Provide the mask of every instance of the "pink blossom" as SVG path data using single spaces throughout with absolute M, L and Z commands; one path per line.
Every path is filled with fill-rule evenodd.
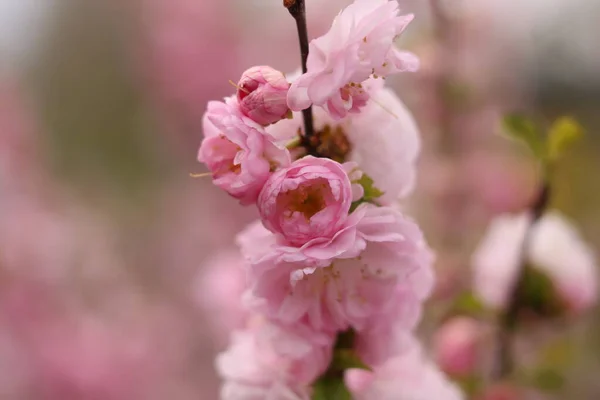
M 326 370 L 331 358 L 331 350 L 333 343 L 333 337 L 313 332 L 305 328 L 291 330 L 262 320 L 256 325 L 244 331 L 235 332 L 232 336 L 231 346 L 217 357 L 216 364 L 219 375 L 225 380 L 221 393 L 221 400 L 263 400 L 267 399 L 310 400 L 310 385 Z
M 385 0 L 356 0 L 336 17 L 328 33 L 311 41 L 307 63 L 308 72 L 293 82 L 288 95 L 288 104 L 292 110 L 298 111 L 307 108 L 312 104 L 324 107 L 334 118 L 342 118 L 348 113 L 357 113 L 367 102 L 369 95 L 362 85 L 370 76 L 381 77 L 404 71 L 414 71 L 418 69 L 418 60 L 413 54 L 397 50 L 393 44 L 394 40 L 399 36 L 413 19 L 413 15 L 399 16 L 398 2 Z
M 429 360 L 425 357 L 420 346 L 413 339 L 413 343 L 405 341 L 406 348 L 403 354 L 389 359 L 384 364 L 374 367 L 372 371 L 357 369 L 348 369 L 345 374 L 345 382 L 355 400 L 459 400 L 465 398 L 458 387 L 446 378 L 440 370 Z
M 237 101 L 233 98 L 227 98 L 225 103 L 212 101 L 208 105 L 208 109 L 204 117 L 204 131 L 205 137 L 199 149 L 198 160 L 206 164 L 213 175 L 213 183 L 241 201 L 242 206 L 256 202 L 259 193 L 272 171 L 278 167 L 289 164 L 289 152 L 284 148 L 278 147 L 274 142 L 272 137 L 265 133 L 262 127 L 240 113 Z
M 360 169 L 374 180 L 375 186 L 385 193 L 377 200 L 384 204 L 389 204 L 409 195 L 415 186 L 416 176 L 416 163 L 421 145 L 419 130 L 410 112 L 393 91 L 389 89 L 376 88 L 372 93 L 372 97 L 359 114 L 351 114 L 340 120 L 335 120 L 320 108 L 314 109 L 315 128 L 318 133 L 327 127 L 342 134 L 348 142 L 350 149 L 344 161 L 351 161 L 356 163 Z M 287 143 L 294 138 L 302 127 L 302 116 L 295 112 L 293 119 L 283 120 L 269 127 L 267 131 L 283 143 Z
M 482 338 L 483 330 L 481 324 L 476 320 L 466 317 L 456 317 L 444 323 L 435 336 L 434 345 L 437 361 L 441 368 L 448 373 L 455 376 L 467 376 L 474 372 L 478 366 L 482 342 Z
M 200 305 L 206 312 L 215 334 L 215 339 L 220 340 L 234 330 L 244 328 L 249 313 L 242 307 L 242 296 L 246 288 L 246 279 L 244 267 L 244 259 L 238 251 L 229 250 L 221 252 L 210 258 L 203 266 L 198 277 L 194 295 Z
M 592 306 L 597 300 L 597 270 L 595 258 L 592 251 L 569 221 L 556 211 L 543 215 L 533 228 L 530 245 L 526 255 L 529 264 L 548 276 L 553 283 L 555 289 L 565 305 L 573 312 L 580 312 Z M 473 257 L 475 292 L 489 307 L 500 308 L 506 306 L 508 294 L 515 282 L 520 261 L 521 245 L 531 217 L 527 214 L 502 215 L 494 219 Z
M 430 272 L 432 257 L 417 226 L 397 211 L 391 208 L 362 205 L 351 216 L 357 219 L 356 224 L 334 239 L 302 248 L 292 247 L 279 243 L 275 237 L 258 224 L 254 224 L 241 234 L 238 240 L 249 263 L 249 279 L 251 291 L 247 299 L 249 306 L 285 324 L 307 324 L 320 331 L 344 330 L 350 326 L 359 331 L 365 330 L 368 324 L 373 325 L 378 315 L 396 315 L 403 305 L 398 295 L 398 285 L 407 285 L 421 298 L 425 297 L 432 285 L 433 276 Z
M 343 166 L 337 162 L 324 158 L 317 158 L 309 156 L 294 162 L 288 167 L 275 172 L 266 183 L 258 198 L 258 207 L 264 225 L 268 229 L 281 235 L 287 243 L 293 246 L 311 245 L 316 242 L 321 243 L 325 240 L 331 239 L 345 226 L 353 196 L 350 180 Z
M 243 73 L 238 85 L 237 98 L 239 102 L 241 112 L 248 117 L 261 125 L 269 125 L 285 118 L 290 111 L 287 105 L 286 97 L 290 86 L 282 73 L 268 66 L 256 66 L 247 70 Z

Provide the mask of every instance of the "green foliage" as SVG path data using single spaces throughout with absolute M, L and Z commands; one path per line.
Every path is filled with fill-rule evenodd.
M 519 114 L 511 114 L 504 117 L 503 123 L 505 131 L 513 138 L 524 142 L 534 155 L 547 167 L 549 163 L 559 160 L 569 147 L 583 136 L 584 130 L 577 121 L 570 117 L 561 117 L 554 121 L 545 136 L 540 128 L 531 119 Z
M 480 317 L 485 315 L 488 311 L 484 305 L 476 295 L 472 292 L 465 292 L 457 296 L 452 305 L 449 314 L 454 315 L 466 315 L 474 317 Z
M 532 266 L 526 266 L 523 278 L 520 283 L 517 294 L 519 301 L 523 309 L 526 309 L 541 317 L 556 317 L 562 315 L 564 310 L 564 306 L 561 302 L 554 285 L 551 279 L 539 269 Z
M 513 138 L 524 142 L 537 158 L 543 159 L 545 154 L 544 150 L 545 146 L 544 139 L 535 123 L 530 119 L 520 114 L 511 114 L 504 117 L 503 124 L 505 131 Z
M 372 178 L 366 174 L 364 172 L 361 178 L 352 182 L 359 184 L 363 187 L 364 193 L 363 198 L 359 200 L 352 203 L 350 211 L 354 211 L 360 204 L 367 202 L 376 204 L 376 199 L 382 196 L 384 192 L 374 186 L 374 182 Z
M 333 353 L 332 361 L 328 369 L 322 377 L 317 380 L 313 387 L 313 393 L 312 400 L 350 400 L 352 396 L 344 384 L 343 378 L 345 370 L 354 368 L 370 370 L 370 367 L 365 364 L 358 356 L 354 350 L 354 346 L 355 332 L 351 329 L 339 334 L 338 335 Z
M 351 394 L 345 386 L 342 377 L 325 377 L 320 379 L 319 379 L 313 388 L 312 400 L 351 400 L 352 398 Z
M 561 117 L 554 122 L 551 127 L 548 134 L 548 143 L 547 156 L 550 161 L 555 161 L 559 159 L 569 147 L 583 136 L 584 132 L 580 124 L 574 119 L 570 117 Z
M 350 349 L 335 349 L 333 357 L 333 364 L 335 365 L 336 369 L 343 370 L 354 368 L 369 370 L 372 369 L 367 365 L 359 358 L 354 350 Z

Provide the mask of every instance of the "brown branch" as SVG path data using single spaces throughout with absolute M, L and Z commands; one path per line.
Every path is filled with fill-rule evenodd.
M 509 293 L 508 299 L 509 302 L 504 312 L 499 319 L 499 324 L 497 333 L 496 362 L 494 366 L 493 378 L 499 380 L 508 377 L 514 369 L 513 350 L 513 341 L 514 333 L 517 327 L 519 315 L 521 310 L 521 296 L 520 294 L 526 273 L 526 266 L 529 261 L 527 255 L 531 240 L 533 229 L 546 210 L 550 199 L 550 184 L 545 179 L 536 200 L 530 208 L 531 220 L 525 234 L 520 251 L 520 264 L 517 278 Z
M 309 44 L 306 19 L 305 2 L 304 0 L 284 0 L 284 5 L 288 10 L 296 22 L 301 52 L 302 68 L 303 73 L 307 73 L 307 61 L 309 50 Z M 302 111 L 303 116 L 305 131 L 303 139 L 305 146 L 310 153 L 313 147 L 311 138 L 314 136 L 314 132 L 312 106 Z

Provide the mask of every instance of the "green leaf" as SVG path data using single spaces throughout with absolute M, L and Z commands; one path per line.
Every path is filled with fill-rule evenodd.
M 361 360 L 353 349 L 335 349 L 333 357 L 333 364 L 337 370 L 344 370 L 352 368 L 355 368 L 367 370 L 371 370 L 372 369 Z
M 374 186 L 374 182 L 372 178 L 366 174 L 364 172 L 361 178 L 352 182 L 359 184 L 363 187 L 364 193 L 363 198 L 352 203 L 350 210 L 352 212 L 361 204 L 367 202 L 377 204 L 375 200 L 380 197 L 385 193 Z
M 583 136 L 584 131 L 580 124 L 574 119 L 570 117 L 561 117 L 554 122 L 551 127 L 548 134 L 548 141 L 547 156 L 550 161 L 555 161 L 559 159 L 569 147 Z
M 545 143 L 538 129 L 532 120 L 520 114 L 512 114 L 504 117 L 503 124 L 504 128 L 511 138 L 523 141 L 534 154 L 537 158 L 542 159 L 545 155 Z
M 313 388 L 312 400 L 351 400 L 352 396 L 344 384 L 342 378 L 324 377 L 316 382 Z
M 458 296 L 455 300 L 452 308 L 452 312 L 458 314 L 465 314 L 471 316 L 478 316 L 482 315 L 486 312 L 486 308 L 478 297 L 474 293 L 470 292 L 466 292 Z
M 370 201 L 382 196 L 384 192 L 374 186 L 374 182 L 372 178 L 366 174 L 364 172 L 361 178 L 354 182 L 359 184 L 363 187 L 364 191 L 364 198 L 363 196 L 364 201 Z
M 566 306 L 562 303 L 561 298 L 558 294 L 553 281 L 546 274 L 542 272 L 542 269 L 531 265 L 526 265 L 523 277 L 517 289 L 517 294 L 521 307 L 530 311 L 539 317 L 550 318 L 561 316 L 564 312 Z

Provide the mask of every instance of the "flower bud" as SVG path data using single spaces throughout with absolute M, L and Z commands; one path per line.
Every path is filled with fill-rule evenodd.
M 437 361 L 441 368 L 450 375 L 462 377 L 471 375 L 477 368 L 480 355 L 482 340 L 482 327 L 477 321 L 467 317 L 456 317 L 444 324 L 437 333 L 435 337 L 434 344 Z
M 256 66 L 247 70 L 243 73 L 238 85 L 237 96 L 242 113 L 259 124 L 265 126 L 279 121 L 287 116 L 290 111 L 287 104 L 287 95 L 290 85 L 287 81 L 282 73 L 268 66 Z

